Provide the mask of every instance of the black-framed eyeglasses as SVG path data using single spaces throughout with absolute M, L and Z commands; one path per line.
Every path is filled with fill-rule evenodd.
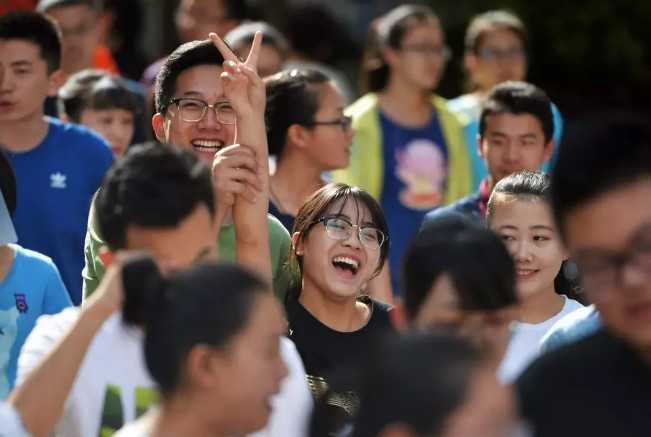
M 335 120 L 327 121 L 314 121 L 303 124 L 306 126 L 316 126 L 320 125 L 329 126 L 339 126 L 346 133 L 352 126 L 352 117 L 348 116 L 343 116 L 340 118 Z
M 215 112 L 216 119 L 221 123 L 231 125 L 236 123 L 236 115 L 235 111 L 229 102 L 218 102 L 212 105 L 200 99 L 194 98 L 172 98 L 169 105 L 177 105 L 179 115 L 183 121 L 190 122 L 198 122 L 202 120 L 209 108 Z
M 426 55 L 446 61 L 451 58 L 451 50 L 446 46 L 438 46 L 426 44 L 408 44 L 401 47 L 401 51 L 415 53 L 421 55 Z
M 611 290 L 615 290 L 623 284 L 624 269 L 631 271 L 643 282 L 651 281 L 651 224 L 644 227 L 642 232 L 635 233 L 640 237 L 634 238 L 627 249 L 618 253 L 610 253 L 586 251 L 574 254 L 572 258 L 577 265 L 579 276 L 586 294 L 590 300 L 596 300 L 607 298 L 607 293 Z
M 387 239 L 386 235 L 379 229 L 372 225 L 355 225 L 345 218 L 340 216 L 324 216 L 313 223 L 322 223 L 326 230 L 326 234 L 331 238 L 337 240 L 348 240 L 352 235 L 354 228 L 357 228 L 358 238 L 361 243 L 367 248 L 375 250 L 381 248 Z

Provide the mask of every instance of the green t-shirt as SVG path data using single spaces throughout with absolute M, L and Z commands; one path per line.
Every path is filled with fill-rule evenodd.
M 292 280 L 292 274 L 286 266 L 290 248 L 290 240 L 288 232 L 278 219 L 268 214 L 267 219 L 269 230 L 269 241 L 273 280 L 273 289 L 278 298 L 282 303 Z M 105 244 L 99 235 L 99 231 L 94 218 L 94 208 L 91 204 L 84 248 L 85 264 L 82 274 L 83 280 L 83 297 L 84 301 L 95 291 L 105 273 L 105 269 L 98 255 L 101 249 Z M 222 226 L 218 238 L 219 255 L 221 260 L 235 261 L 235 233 L 234 224 Z

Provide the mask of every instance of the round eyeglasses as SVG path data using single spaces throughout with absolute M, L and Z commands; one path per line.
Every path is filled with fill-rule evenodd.
M 190 122 L 198 122 L 202 120 L 207 112 L 208 109 L 214 110 L 217 121 L 223 124 L 231 125 L 236 123 L 236 114 L 229 102 L 218 102 L 211 105 L 201 99 L 191 98 L 173 98 L 169 103 L 177 106 L 179 115 L 183 121 Z
M 336 240 L 346 240 L 351 237 L 354 228 L 357 228 L 358 237 L 360 242 L 366 247 L 370 249 L 377 249 L 381 248 L 387 238 L 383 232 L 376 227 L 371 225 L 355 225 L 343 217 L 333 216 L 324 216 L 313 223 L 322 223 L 325 227 L 327 236 Z

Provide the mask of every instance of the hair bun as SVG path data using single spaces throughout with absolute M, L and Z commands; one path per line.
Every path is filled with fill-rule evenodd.
M 164 301 L 163 297 L 167 282 L 163 277 L 156 263 L 152 257 L 148 255 L 139 255 L 126 262 L 122 270 L 122 277 L 124 293 L 123 318 L 126 323 L 134 325 L 141 325 L 145 324 L 149 312 L 154 311 L 157 306 Z

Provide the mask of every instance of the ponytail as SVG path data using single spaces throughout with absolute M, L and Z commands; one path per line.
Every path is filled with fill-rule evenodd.
M 157 313 L 169 298 L 166 291 L 168 283 L 163 277 L 154 260 L 150 256 L 144 255 L 130 260 L 123 266 L 122 277 L 124 294 L 123 315 L 123 319 L 126 324 L 131 325 L 144 326 L 149 318 L 152 316 L 156 317 Z

